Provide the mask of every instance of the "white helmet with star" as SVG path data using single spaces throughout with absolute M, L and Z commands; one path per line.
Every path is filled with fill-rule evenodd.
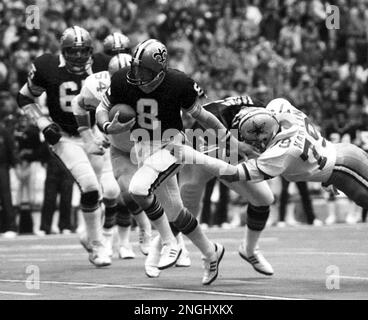
M 239 123 L 238 127 L 240 134 L 242 140 L 256 148 L 260 152 L 264 152 L 268 145 L 278 132 L 280 128 L 280 125 L 278 121 L 271 112 L 264 108 L 259 108 L 253 107 L 251 108 L 246 108 L 241 111 L 242 114 Z

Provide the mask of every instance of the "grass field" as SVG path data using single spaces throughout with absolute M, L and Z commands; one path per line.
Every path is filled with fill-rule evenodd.
M 76 235 L 59 235 L 43 237 L 21 236 L 13 240 L 0 239 L 0 299 L 104 299 L 108 300 L 121 299 L 137 300 L 150 299 L 200 300 L 255 299 L 283 299 L 368 299 L 368 224 L 342 225 L 316 227 L 304 226 L 280 228 L 271 227 L 264 231 L 260 244 L 264 254 L 276 270 L 274 276 L 269 277 L 259 274 L 248 264 L 239 257 L 237 249 L 243 234 L 242 228 L 228 230 L 212 229 L 206 231 L 210 238 L 224 244 L 226 251 L 221 265 L 218 279 L 210 286 L 201 286 L 202 264 L 198 250 L 186 240 L 193 264 L 190 268 L 171 268 L 163 271 L 158 279 L 150 279 L 145 276 L 143 267 L 144 259 L 137 247 L 137 234 L 133 233 L 132 239 L 137 255 L 137 259 L 127 260 L 114 259 L 112 266 L 99 269 L 90 264 L 86 253 L 80 245 Z M 32 285 L 37 273 L 39 269 L 39 289 Z M 328 289 L 326 283 L 335 284 L 335 289 Z M 331 270 L 339 271 L 331 278 Z

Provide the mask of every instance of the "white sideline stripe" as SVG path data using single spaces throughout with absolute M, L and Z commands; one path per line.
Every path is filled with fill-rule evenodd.
M 52 245 L 48 244 L 42 245 L 44 244 L 34 245 L 28 245 L 18 245 L 7 247 L 0 248 L 0 253 L 8 252 L 12 252 L 16 251 L 25 250 L 28 252 L 31 250 L 53 250 L 51 251 L 60 250 L 79 250 L 84 248 L 79 244 L 68 244 L 70 245 L 56 244 Z M 241 239 L 231 239 L 225 238 L 227 239 L 219 239 L 219 242 L 224 243 L 240 243 Z M 273 242 L 278 241 L 278 237 L 265 237 L 260 239 L 260 242 Z M 140 243 L 137 241 L 131 241 L 132 246 L 136 246 Z M 192 243 L 188 240 L 184 240 L 186 245 L 190 245 Z
M 263 251 L 264 254 L 271 255 L 337 255 L 356 256 L 368 256 L 368 253 L 356 252 L 338 252 L 310 251 Z
M 13 262 L 43 262 L 47 261 L 47 259 L 41 258 L 15 258 L 11 259 L 8 259 L 8 261 Z
M 350 280 L 366 281 L 368 281 L 368 277 L 351 276 L 338 276 L 338 278 Z
M 327 231 L 343 229 L 350 230 L 352 229 L 357 230 L 366 230 L 367 227 L 363 224 L 356 224 L 350 225 L 341 223 L 343 224 L 325 225 L 319 227 L 306 225 L 291 226 L 287 226 L 283 228 L 274 227 L 274 226 L 266 228 L 266 231 L 270 233 L 276 232 L 277 233 L 281 232 L 282 233 L 289 231 L 311 230 L 317 230 L 319 233 L 322 228 Z M 50 240 L 61 239 L 78 239 L 78 233 L 72 233 L 74 234 L 65 235 L 59 234 L 43 236 L 31 235 L 22 235 L 18 236 L 14 239 L 8 239 L 0 237 L 0 243 L 5 242 L 9 242 L 28 241 L 44 241 L 49 242 Z M 244 232 L 244 227 L 237 226 L 237 227 L 229 229 L 219 228 L 211 228 L 207 230 L 204 230 L 206 234 L 210 234 L 212 235 L 217 233 L 219 234 L 224 233 L 228 234 L 236 232 Z
M 264 295 L 250 294 L 230 292 L 214 291 L 194 290 L 180 289 L 176 289 L 160 287 L 152 287 L 137 285 L 117 285 L 107 284 L 93 283 L 75 282 L 53 281 L 40 281 L 40 283 L 45 284 L 61 285 L 74 286 L 91 286 L 101 288 L 116 288 L 136 290 L 151 291 L 175 292 L 180 293 L 188 293 L 206 295 L 225 296 L 236 297 L 251 298 L 273 300 L 311 300 L 307 298 L 297 298 L 276 296 Z M 14 280 L 0 279 L 0 282 L 19 283 L 23 283 L 27 280 Z
M 0 294 L 10 295 L 14 295 L 29 296 L 38 296 L 41 294 L 36 293 L 22 292 L 6 291 L 0 291 Z

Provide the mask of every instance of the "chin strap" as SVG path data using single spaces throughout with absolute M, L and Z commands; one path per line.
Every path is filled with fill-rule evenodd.
M 164 78 L 165 74 L 164 70 L 162 70 L 155 76 L 156 77 L 149 82 L 149 83 L 141 85 L 139 85 L 139 87 L 143 92 L 148 93 L 149 93 L 156 89 L 161 83 Z

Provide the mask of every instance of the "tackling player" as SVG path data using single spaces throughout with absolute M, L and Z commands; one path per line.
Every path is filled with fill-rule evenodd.
M 253 108 L 240 113 L 238 128 L 244 141 L 254 146 L 262 154 L 256 159 L 252 159 L 235 166 L 228 164 L 221 160 L 212 158 L 198 152 L 187 146 L 178 145 L 178 155 L 187 162 L 201 163 L 206 169 L 227 181 L 260 181 L 280 176 L 291 182 L 304 181 L 321 182 L 324 187 L 335 187 L 343 192 L 358 205 L 368 209 L 368 154 L 358 147 L 349 143 L 341 143 L 333 144 L 324 138 L 305 114 L 294 107 L 287 100 L 279 98 L 271 101 L 265 109 Z
M 61 48 L 61 55 L 44 54 L 36 59 L 32 65 L 27 82 L 20 90 L 18 97 L 18 104 L 37 124 L 54 153 L 58 157 L 73 176 L 81 191 L 81 207 L 86 224 L 86 229 L 91 249 L 89 256 L 90 262 L 99 267 L 111 264 L 111 260 L 103 246 L 101 229 L 102 213 L 100 202 L 101 192 L 98 177 L 101 173 L 103 157 L 95 155 L 87 154 L 78 130 L 78 126 L 72 111 L 71 101 L 79 92 L 85 79 L 90 74 L 107 69 L 109 58 L 93 55 L 92 40 L 87 30 L 77 26 L 65 30 L 60 40 Z M 40 96 L 44 91 L 47 95 L 47 102 L 50 118 L 45 116 L 35 102 L 35 98 Z M 103 140 L 98 143 L 103 146 Z M 91 113 L 91 119 L 95 115 Z
M 195 217 L 182 203 L 177 179 L 175 174 L 180 167 L 177 163 L 177 159 L 171 154 L 169 145 L 172 140 L 183 142 L 184 135 L 180 132 L 183 128 L 181 116 L 181 110 L 189 113 L 206 128 L 212 128 L 219 131 L 221 139 L 226 139 L 227 135 L 225 127 L 221 123 L 214 115 L 202 108 L 204 94 L 202 89 L 190 78 L 182 72 L 168 68 L 168 57 L 167 48 L 160 41 L 153 39 L 149 39 L 139 44 L 134 51 L 132 63 L 130 68 L 124 68 L 113 75 L 110 86 L 97 110 L 97 122 L 104 132 L 108 134 L 121 132 L 123 124 L 109 121 L 109 110 L 115 105 L 121 103 L 130 105 L 137 112 L 135 128 L 133 135 L 140 168 L 134 175 L 129 185 L 129 191 L 137 202 L 145 211 L 152 223 L 161 235 L 163 247 L 158 266 L 161 270 L 174 265 L 181 252 L 177 242 L 168 222 L 168 217 L 176 231 L 180 231 L 184 234 L 199 248 L 203 255 L 205 272 L 201 283 L 207 285 L 213 282 L 218 276 L 218 266 L 224 253 L 224 247 L 220 244 L 212 243 L 203 233 Z M 232 137 L 233 146 L 238 150 L 238 141 Z M 157 188 L 161 183 L 161 188 Z
M 273 203 L 274 199 L 272 191 L 266 182 L 260 182 L 255 184 L 243 182 L 232 182 L 220 181 L 236 192 L 249 202 L 247 210 L 247 221 L 245 238 L 241 243 L 239 247 L 239 252 L 240 256 L 252 265 L 256 271 L 266 275 L 272 275 L 274 271 L 272 267 L 263 256 L 258 247 L 258 240 L 262 231 L 266 225 L 270 210 L 269 206 Z M 198 216 L 200 203 L 206 184 L 214 176 L 199 165 L 186 165 L 180 172 L 180 189 L 184 205 L 196 216 Z M 222 100 L 214 101 L 204 105 L 203 108 L 214 114 L 224 125 L 227 129 L 231 129 L 232 124 L 239 111 L 251 107 L 259 106 L 264 107 L 262 103 L 254 100 L 248 96 L 234 96 Z M 208 149 L 212 149 L 217 146 L 203 145 Z M 196 148 L 201 147 L 197 144 Z

